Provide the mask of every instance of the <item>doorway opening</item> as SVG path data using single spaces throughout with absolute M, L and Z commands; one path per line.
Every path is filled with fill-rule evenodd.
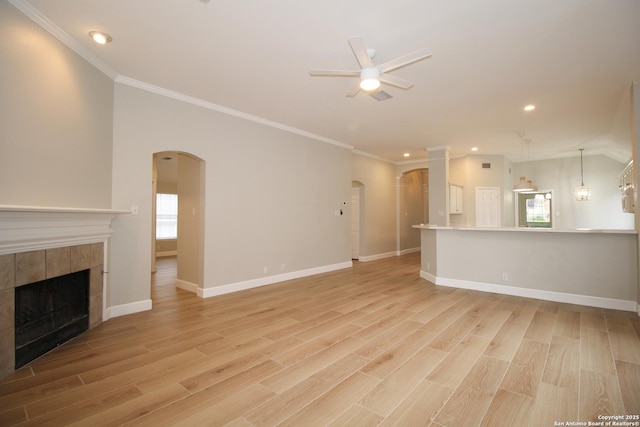
M 157 275 L 159 271 L 158 266 L 161 260 L 163 272 L 172 271 L 175 276 L 174 286 L 196 293 L 204 286 L 204 220 L 205 194 L 204 190 L 205 162 L 193 154 L 176 151 L 164 151 L 153 154 L 152 237 L 152 273 Z M 160 282 L 165 286 L 171 282 L 167 278 L 160 280 L 153 276 L 152 282 L 156 287 Z M 167 270 L 167 264 L 175 266 Z M 152 296 L 159 294 L 152 290 Z

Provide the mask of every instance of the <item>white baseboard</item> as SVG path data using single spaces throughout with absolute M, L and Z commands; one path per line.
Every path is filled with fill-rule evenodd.
M 152 309 L 152 299 L 147 300 L 139 301 L 132 303 L 125 304 L 108 307 L 104 310 L 103 315 L 103 322 L 109 319 L 139 312 L 150 310 Z
M 173 250 L 175 251 L 169 251 L 157 252 L 156 255 L 157 258 L 166 257 L 170 257 L 177 256 L 177 250 Z
M 638 310 L 638 304 L 634 301 L 623 300 L 592 296 L 566 293 L 544 290 L 517 287 L 495 284 L 439 277 L 434 276 L 431 274 L 421 270 L 420 277 L 437 285 L 442 286 L 473 290 L 501 294 L 524 297 L 557 302 L 574 304 L 595 307 L 635 312 L 634 311 Z
M 401 256 L 407 254 L 421 251 L 421 247 L 411 248 L 398 251 L 384 253 L 366 256 L 359 256 L 358 261 L 364 262 L 368 262 L 383 259 L 392 257 Z
M 422 270 L 420 272 L 420 277 L 436 285 L 437 277 L 429 273 Z
M 366 262 L 378 260 L 386 258 L 398 256 L 398 252 L 389 252 L 385 253 L 367 256 L 361 256 L 357 259 L 362 262 Z
M 178 279 L 176 281 L 176 287 L 184 290 L 198 294 L 199 296 L 203 296 L 201 294 L 202 289 L 196 284 Z
M 353 267 L 353 262 L 351 261 L 341 263 L 302 270 L 271 276 L 223 285 L 221 286 L 208 287 L 203 289 L 199 288 L 195 291 L 200 297 L 205 298 L 231 293 L 263 286 L 298 278 L 305 277 L 313 275 Z
M 411 253 L 421 252 L 421 247 L 417 247 L 413 248 L 410 248 L 406 249 L 396 252 L 396 255 L 399 256 L 405 255 Z

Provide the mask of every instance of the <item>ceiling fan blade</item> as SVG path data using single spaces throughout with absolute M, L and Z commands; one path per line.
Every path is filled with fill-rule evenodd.
M 361 68 L 371 67 L 373 66 L 367 50 L 361 37 L 358 36 L 347 39 L 357 60 Z
M 424 48 L 417 51 L 408 54 L 387 62 L 377 67 L 383 73 L 389 72 L 421 60 L 431 57 L 433 55 L 429 49 Z
M 360 89 L 360 83 L 358 80 L 347 93 L 346 96 L 349 97 L 353 97 L 357 95 L 359 93 Z
M 360 71 L 346 70 L 313 70 L 308 73 L 312 76 L 337 76 L 356 77 L 360 77 Z
M 406 90 L 412 87 L 413 83 L 409 81 L 396 76 L 385 74 L 380 75 L 380 82 L 388 84 Z

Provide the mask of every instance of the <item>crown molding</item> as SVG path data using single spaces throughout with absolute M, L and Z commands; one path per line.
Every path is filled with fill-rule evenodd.
M 290 126 L 236 110 L 194 97 L 130 78 L 119 74 L 115 79 L 115 82 L 177 100 L 211 110 L 281 130 L 344 148 L 349 150 L 353 150 L 353 146 Z
M 409 165 L 416 164 L 428 164 L 429 158 L 422 158 L 420 159 L 415 159 L 397 162 L 396 164 L 399 166 Z
M 388 159 L 366 152 L 356 149 L 352 149 L 353 153 L 356 154 L 366 157 L 395 165 L 399 164 Z

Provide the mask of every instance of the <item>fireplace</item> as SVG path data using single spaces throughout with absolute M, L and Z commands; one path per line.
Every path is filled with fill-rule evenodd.
M 87 330 L 89 325 L 89 269 L 64 275 L 15 288 L 15 368 L 17 369 L 74 337 Z
M 103 294 L 105 262 L 108 242 L 112 234 L 111 223 L 116 216 L 131 212 L 106 209 L 46 207 L 0 205 L 0 379 L 10 374 L 23 362 L 16 360 L 16 342 L 21 346 L 19 337 L 16 341 L 16 290 L 34 283 L 84 271 L 88 278 L 87 302 L 88 312 L 83 322 L 88 322 L 89 330 L 103 322 L 104 299 Z
M 46 313 L 47 307 L 45 307 L 42 321 L 51 321 L 51 316 L 56 315 L 58 322 L 66 322 L 70 315 L 65 305 L 71 297 L 84 300 L 85 312 L 83 316 L 76 313 L 71 316 L 77 318 L 73 325 L 67 325 L 58 331 L 58 336 L 47 336 L 57 345 L 86 330 L 96 326 L 102 322 L 103 308 L 103 282 L 104 242 L 1 255 L 0 256 L 0 281 L 8 285 L 8 289 L 3 290 L 0 282 L 0 373 L 7 374 L 29 362 L 29 358 L 43 354 L 52 348 L 43 349 L 41 341 L 34 342 L 32 348 L 23 349 L 24 344 L 34 341 L 31 327 L 23 332 L 19 331 L 21 312 L 26 313 L 28 318 L 34 312 L 38 311 L 38 305 L 53 303 L 57 299 L 60 313 Z M 29 289 L 42 286 L 43 282 L 48 284 L 48 291 L 35 291 L 36 295 L 28 296 Z M 63 280 L 64 276 L 71 276 L 74 288 L 68 289 Z M 84 281 L 84 291 L 78 290 L 78 280 Z M 56 294 L 51 300 L 47 299 L 50 293 Z M 27 296 L 21 296 L 24 287 Z M 26 301 L 30 306 L 22 306 Z M 45 293 L 38 297 L 39 292 Z M 34 353 L 29 356 L 25 353 Z M 80 296 L 84 292 L 84 297 Z

